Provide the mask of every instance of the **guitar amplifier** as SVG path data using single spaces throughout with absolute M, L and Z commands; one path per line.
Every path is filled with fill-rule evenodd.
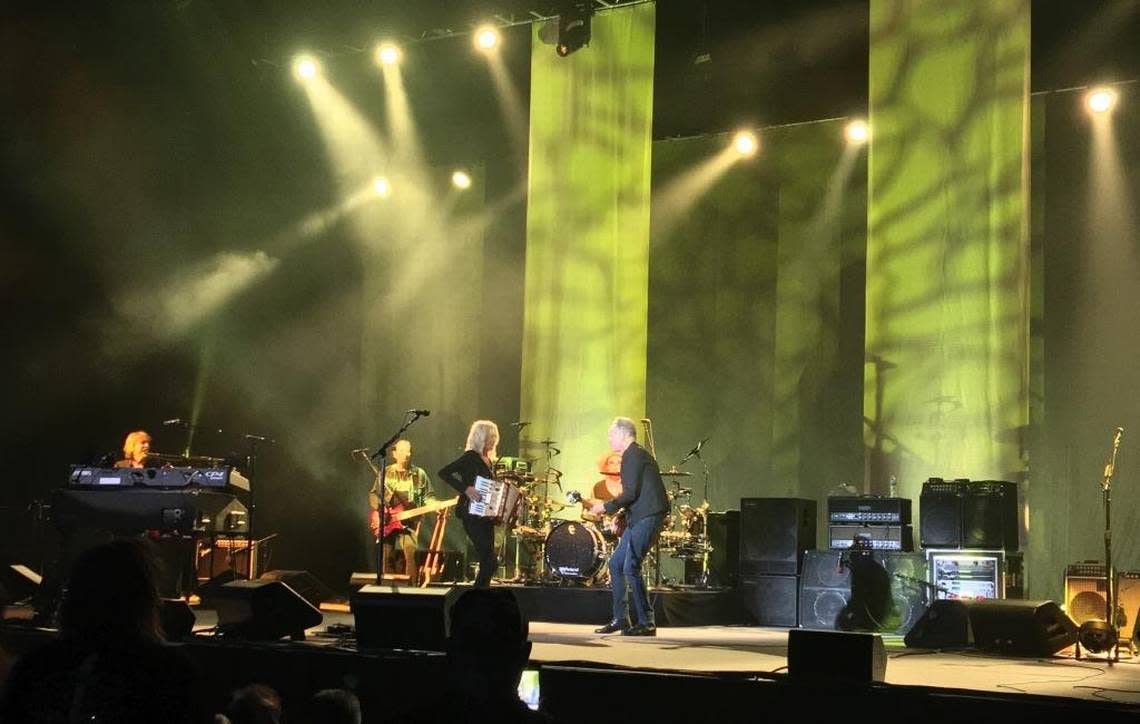
M 829 548 L 833 550 L 844 550 L 852 547 L 857 537 L 867 540 L 871 550 L 910 552 L 914 550 L 913 541 L 913 530 L 911 525 L 833 525 L 828 526 Z
M 911 499 L 871 496 L 833 496 L 828 498 L 828 519 L 830 523 L 859 523 L 905 525 L 911 524 Z
M 1091 620 L 1104 620 L 1106 607 L 1104 563 L 1095 561 L 1087 561 L 1068 565 L 1064 580 L 1064 599 L 1066 612 L 1078 624 Z M 1130 571 L 1116 571 L 1116 625 L 1122 638 L 1131 639 L 1136 628 L 1136 619 L 1140 612 L 1140 572 Z

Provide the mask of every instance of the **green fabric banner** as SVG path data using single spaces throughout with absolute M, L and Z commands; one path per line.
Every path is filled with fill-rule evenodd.
M 522 455 L 541 454 L 541 446 L 528 446 L 526 442 L 554 438 L 563 454 L 552 463 L 577 485 L 594 480 L 598 458 L 608 450 L 606 428 L 615 415 L 642 417 L 645 405 L 646 343 L 655 5 L 645 4 L 596 14 L 593 19 L 591 45 L 563 59 L 552 48 L 533 37 L 530 116 L 529 180 L 521 407 L 521 419 L 532 422 L 523 438 Z
M 901 494 L 917 500 L 922 481 L 931 476 L 1024 481 L 1028 409 L 1028 186 L 1027 167 L 1029 0 L 871 0 L 870 113 L 872 140 L 869 162 L 866 347 L 864 400 L 869 488 L 884 493 L 890 475 L 897 475 Z

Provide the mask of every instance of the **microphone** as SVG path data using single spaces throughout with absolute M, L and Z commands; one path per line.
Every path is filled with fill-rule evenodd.
M 361 448 L 352 450 L 351 455 L 354 455 L 359 454 L 364 452 L 368 452 L 370 448 L 365 447 L 367 448 Z
M 510 426 L 513 426 L 519 429 L 519 431 L 526 426 L 532 424 L 528 421 L 518 421 L 509 423 Z
M 171 419 L 165 420 L 160 423 L 164 426 L 169 426 L 174 425 L 183 424 L 183 420 L 180 418 L 173 418 Z
M 682 464 L 694 456 L 699 456 L 702 448 L 705 443 L 707 443 L 710 438 L 706 437 L 696 444 L 693 449 L 686 454 L 679 464 Z
M 408 414 L 415 414 L 419 416 L 430 416 L 431 411 L 426 409 L 411 409 L 407 410 Z
M 1122 437 L 1124 432 L 1124 428 L 1118 426 L 1115 431 L 1115 438 L 1114 443 L 1118 444 Z

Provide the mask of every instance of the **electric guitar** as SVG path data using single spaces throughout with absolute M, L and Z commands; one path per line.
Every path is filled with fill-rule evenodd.
M 386 507 L 385 523 L 382 537 L 380 534 L 380 516 L 378 510 L 370 510 L 370 528 L 374 538 L 386 537 L 392 533 L 407 529 L 403 521 L 409 520 L 428 513 L 445 509 L 457 505 L 459 498 L 456 498 L 432 502 L 419 507 L 408 509 L 401 501 Z
M 627 527 L 626 512 L 624 507 L 612 515 L 603 515 L 603 527 L 609 530 L 619 537 L 623 534 Z M 566 500 L 572 504 L 582 503 L 584 507 L 588 501 L 577 491 L 569 491 L 566 495 Z

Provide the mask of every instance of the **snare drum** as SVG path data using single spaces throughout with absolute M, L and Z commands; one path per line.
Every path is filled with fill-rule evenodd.
M 603 536 L 593 524 L 568 521 L 554 528 L 548 535 L 545 542 L 545 561 L 551 574 L 560 578 L 583 580 L 591 580 L 602 570 L 607 556 L 607 547 Z

